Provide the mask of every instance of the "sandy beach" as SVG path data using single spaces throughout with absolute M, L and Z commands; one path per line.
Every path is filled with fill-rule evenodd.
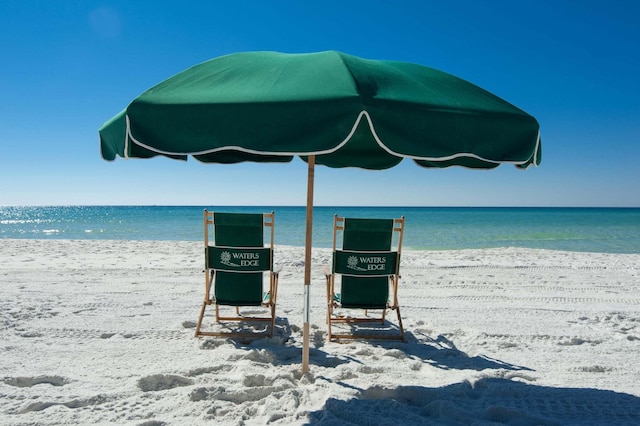
M 510 248 L 449 251 L 404 251 L 399 298 L 408 342 L 354 341 L 342 343 L 326 342 L 324 265 L 329 264 L 329 249 L 313 249 L 310 373 L 301 375 L 303 299 L 303 248 L 277 246 L 276 262 L 281 268 L 275 337 L 246 342 L 217 338 L 193 338 L 193 332 L 204 290 L 202 243 L 98 240 L 4 240 L 0 244 L 0 316 L 2 323 L 0 346 L 0 425 L 73 424 L 190 425 L 201 424 L 257 425 L 264 424 L 513 424 L 524 425 L 551 424 L 640 425 L 640 255 L 585 253 Z M 207 316 L 206 326 L 212 326 L 212 315 Z

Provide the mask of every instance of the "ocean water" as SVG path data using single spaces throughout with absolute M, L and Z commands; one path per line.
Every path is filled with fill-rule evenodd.
M 640 253 L 640 208 L 503 208 L 363 207 L 314 207 L 314 247 L 331 247 L 333 214 L 350 217 L 385 218 L 405 216 L 406 222 L 403 248 L 408 249 L 433 250 L 502 247 L 519 247 L 591 252 L 620 253 Z M 276 244 L 303 246 L 305 238 L 305 208 L 272 206 L 244 207 L 222 206 L 74 206 L 24 207 L 0 206 L 0 238 L 41 239 L 111 239 L 134 240 L 184 240 L 201 241 L 203 232 L 203 208 L 215 211 L 248 212 L 261 212 L 274 211 L 276 215 Z

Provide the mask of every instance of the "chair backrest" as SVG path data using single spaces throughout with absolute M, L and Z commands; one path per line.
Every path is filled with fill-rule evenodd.
M 225 213 L 211 212 L 204 210 L 204 218 L 205 264 L 207 270 L 214 270 L 214 293 L 218 304 L 240 306 L 259 306 L 263 300 L 263 273 L 273 269 L 273 250 L 274 216 L 273 212 L 262 214 L 240 213 Z M 265 248 L 264 241 L 265 227 L 270 227 L 269 244 Z M 213 241 L 209 240 L 213 235 Z
M 239 213 L 228 213 L 212 212 L 215 238 L 215 245 L 221 246 L 238 247 L 262 247 L 264 243 L 264 230 L 265 214 Z
M 389 288 L 388 281 L 390 276 L 397 276 L 399 270 L 400 256 L 404 226 L 404 218 L 394 219 L 376 219 L 342 218 L 335 215 L 334 220 L 334 234 L 332 272 L 341 276 L 341 303 L 343 307 L 366 308 L 385 308 L 389 295 Z M 342 237 L 342 248 L 338 249 L 340 237 Z

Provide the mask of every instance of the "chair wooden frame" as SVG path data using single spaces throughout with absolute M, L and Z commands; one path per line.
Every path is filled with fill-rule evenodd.
M 274 213 L 263 213 L 263 227 L 270 227 L 268 248 L 269 258 L 269 270 L 264 272 L 269 272 L 269 287 L 268 292 L 264 292 L 263 300 L 260 306 L 269 310 L 269 316 L 262 316 L 242 315 L 240 309 L 241 305 L 226 305 L 218 302 L 212 290 L 215 285 L 216 273 L 219 270 L 209 263 L 208 251 L 217 248 L 215 244 L 211 245 L 210 236 L 215 226 L 214 213 L 204 209 L 204 229 L 205 261 L 205 294 L 195 330 L 195 337 L 206 336 L 249 338 L 272 337 L 275 327 L 278 277 L 279 273 L 273 269 L 274 236 Z M 211 305 L 215 306 L 215 317 L 216 323 L 226 321 L 269 322 L 268 330 L 264 332 L 237 332 L 233 331 L 227 332 L 201 331 L 201 329 L 206 307 Z M 235 315 L 221 315 L 220 306 L 235 306 Z M 255 308 L 255 305 L 246 305 Z
M 395 250 L 383 252 L 387 255 L 396 255 L 395 265 L 392 270 L 376 276 L 388 276 L 389 295 L 386 305 L 382 308 L 364 308 L 364 316 L 348 317 L 336 315 L 335 309 L 359 309 L 343 307 L 337 292 L 336 276 L 343 275 L 335 271 L 335 264 L 337 245 L 341 232 L 343 235 L 345 228 L 345 218 L 334 215 L 333 238 L 333 245 L 334 261 L 331 268 L 325 266 L 324 270 L 326 279 L 327 301 L 327 312 L 328 340 L 353 339 L 369 339 L 398 340 L 405 341 L 405 335 L 398 300 L 398 289 L 400 277 L 399 272 L 400 257 L 405 220 L 403 216 L 399 218 L 393 219 L 392 235 L 396 235 L 396 246 Z M 386 333 L 382 334 L 350 333 L 332 333 L 332 323 L 376 323 L 385 324 L 387 309 L 396 311 L 399 333 L 395 334 Z M 368 311 L 382 309 L 381 317 L 370 317 Z M 381 252 L 371 251 L 353 251 L 352 254 L 360 254 L 373 255 Z

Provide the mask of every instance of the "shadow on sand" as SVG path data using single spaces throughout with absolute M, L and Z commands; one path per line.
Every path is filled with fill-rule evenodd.
M 408 332 L 407 343 L 395 342 L 369 342 L 369 344 L 389 350 L 400 350 L 409 358 L 418 359 L 437 368 L 481 371 L 487 369 L 497 369 L 511 371 L 502 378 L 486 377 L 473 382 L 467 381 L 436 388 L 417 386 L 400 386 L 389 389 L 376 386 L 360 389 L 343 384 L 359 392 L 357 397 L 346 401 L 333 398 L 328 399 L 320 410 L 309 413 L 309 424 L 354 425 L 399 425 L 494 425 L 498 424 L 521 425 L 640 425 L 640 398 L 633 395 L 598 389 L 582 388 L 559 388 L 535 385 L 528 382 L 529 378 L 524 372 L 532 369 L 483 356 L 472 357 L 456 348 L 455 344 L 446 337 L 441 335 L 434 338 L 422 336 L 418 339 Z
M 474 383 L 464 382 L 437 388 L 414 386 L 399 386 L 393 389 L 374 387 L 362 390 L 357 398 L 345 401 L 332 398 L 328 399 L 322 408 L 309 414 L 309 425 L 472 425 L 494 425 L 498 424 L 523 425 L 640 425 L 640 398 L 627 394 L 604 390 L 585 388 L 558 388 L 534 385 L 513 380 L 494 378 L 483 378 Z
M 276 327 L 272 338 L 257 335 L 256 338 L 232 337 L 226 337 L 204 338 L 200 344 L 200 349 L 215 349 L 221 344 L 227 342 L 232 344 L 238 349 L 248 350 L 246 358 L 258 362 L 276 365 L 286 365 L 301 364 L 302 360 L 301 348 L 289 343 L 293 332 L 292 327 L 287 318 L 276 317 Z M 310 347 L 310 363 L 317 365 L 321 365 L 325 367 L 333 367 L 350 362 L 358 362 L 351 357 L 339 356 L 333 356 L 318 348 L 324 344 L 322 332 L 317 332 L 312 336 L 314 347 Z M 264 332 L 264 328 L 257 327 L 253 324 L 235 323 L 235 331 L 249 332 L 253 331 Z
M 407 357 L 422 361 L 434 367 L 447 370 L 452 369 L 481 371 L 487 369 L 499 369 L 515 371 L 533 371 L 526 367 L 511 364 L 485 356 L 470 356 L 456 347 L 453 341 L 439 334 L 435 339 L 427 336 L 421 336 L 418 340 L 410 331 L 406 335 L 407 342 L 379 340 L 367 340 L 368 344 L 388 350 L 398 350 L 403 352 Z M 238 348 L 259 350 L 263 352 L 262 361 L 274 364 L 284 365 L 301 363 L 301 352 L 299 347 L 287 344 L 292 334 L 292 327 L 286 318 L 278 317 L 276 321 L 276 330 L 273 338 L 258 337 L 254 339 L 228 337 L 224 339 Z M 312 337 L 313 345 L 310 349 L 310 364 L 326 367 L 333 367 L 350 362 L 363 363 L 357 358 L 345 355 L 334 356 L 321 349 L 325 343 L 326 333 L 317 331 Z M 201 349 L 214 349 L 218 344 L 208 346 L 205 342 Z
M 376 340 L 367 340 L 367 343 L 373 347 L 378 347 L 387 350 L 397 350 L 403 352 L 404 356 L 426 363 L 434 367 L 446 370 L 470 370 L 481 371 L 487 369 L 498 369 L 516 371 L 534 371 L 527 367 L 512 364 L 482 355 L 476 356 L 470 356 L 456 347 L 454 342 L 441 334 L 435 338 L 423 335 L 418 339 L 412 333 L 406 332 L 406 343 L 398 341 Z
M 418 341 L 411 333 L 407 333 L 407 344 L 403 349 L 407 356 L 419 359 L 429 364 L 434 367 L 447 370 L 452 369 L 463 369 L 481 371 L 487 369 L 501 369 L 519 371 L 532 371 L 532 369 L 508 363 L 482 355 L 470 357 L 468 354 L 458 349 L 453 342 L 444 336 L 440 335 L 435 338 L 427 337 L 423 337 Z
M 558 388 L 531 384 L 525 372 L 531 369 L 482 356 L 472 357 L 456 348 L 452 341 L 441 335 L 434 338 L 422 336 L 418 339 L 409 332 L 406 342 L 368 341 L 369 345 L 391 351 L 402 351 L 404 355 L 442 369 L 476 370 L 497 369 L 511 371 L 502 378 L 485 377 L 473 382 L 466 381 L 441 387 L 411 386 L 400 386 L 393 388 L 374 386 L 365 389 L 339 383 L 356 391 L 357 396 L 349 400 L 329 398 L 319 410 L 308 413 L 308 425 L 492 425 L 500 424 L 517 425 L 640 425 L 640 398 L 630 394 L 591 388 Z M 256 357 L 256 361 L 278 365 L 287 365 L 301 363 L 300 347 L 288 344 L 292 331 L 287 319 L 278 318 L 276 336 L 271 339 L 260 339 L 250 342 L 231 341 L 239 348 L 248 349 L 248 357 Z M 362 364 L 366 360 L 342 354 L 334 356 L 320 349 L 322 333 L 318 332 L 315 337 L 317 345 L 310 352 L 312 364 L 329 368 L 348 363 Z

